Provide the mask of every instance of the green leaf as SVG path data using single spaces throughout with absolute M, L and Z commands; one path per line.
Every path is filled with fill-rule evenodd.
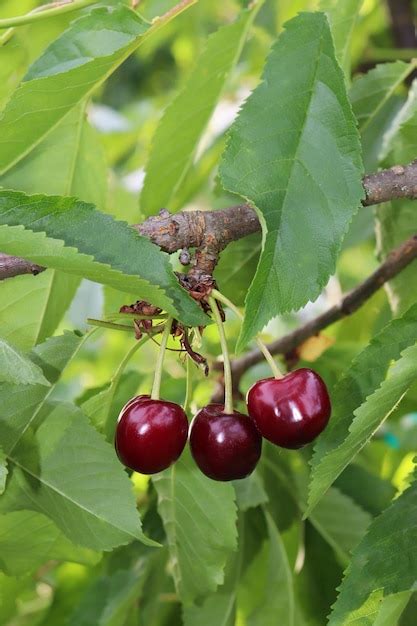
M 87 202 L 91 202 L 103 210 L 106 206 L 107 186 L 107 169 L 104 152 L 97 131 L 91 127 L 86 118 L 86 101 L 79 104 L 45 137 L 41 143 L 33 147 L 29 154 L 0 178 L 0 183 L 4 188 L 22 191 L 28 194 L 41 193 L 52 195 L 74 195 Z
M 416 233 L 415 202 L 403 198 L 377 207 L 377 231 L 380 256 L 384 259 L 393 248 Z M 397 118 L 395 130 L 389 139 L 388 154 L 384 162 L 387 167 L 398 164 L 407 163 L 415 159 L 417 148 L 416 132 L 417 128 L 417 82 L 414 83 L 410 90 L 407 101 Z M 417 300 L 417 288 L 416 267 L 414 263 L 402 271 L 400 275 L 389 282 L 387 289 L 392 309 L 397 314 L 401 313 Z
M 302 307 L 307 301 L 316 299 L 333 271 L 342 240 L 362 198 L 360 145 L 353 115 L 346 95 L 343 75 L 336 61 L 330 29 L 325 15 L 321 13 L 303 13 L 289 22 L 268 56 L 262 82 L 246 102 L 231 130 L 220 170 L 223 184 L 226 189 L 242 196 L 256 206 L 264 232 L 264 245 L 257 271 L 246 300 L 247 311 L 238 345 L 240 349 L 273 317 L 281 313 Z
M 117 459 L 114 449 L 88 422 L 87 417 L 75 406 L 65 403 L 54 405 L 34 435 L 21 441 L 20 445 L 7 455 L 15 467 L 7 492 L 0 501 L 0 510 L 7 511 L 29 509 L 47 514 L 72 542 L 96 550 L 109 550 L 137 539 L 149 545 L 158 545 L 143 535 L 131 483 L 123 468 Z
M 32 385 L 28 387 L 24 385 L 14 385 L 7 383 L 0 384 L 0 402 L 2 409 L 0 416 L 0 438 L 3 450 L 6 455 L 10 454 L 32 423 L 36 423 L 37 418 L 45 402 L 54 389 L 57 382 L 63 370 L 79 348 L 82 341 L 81 336 L 68 332 L 61 336 L 50 339 L 36 347 L 31 353 L 32 360 L 43 369 L 43 374 L 52 386 L 48 387 L 44 385 Z
M 53 560 L 74 562 L 89 565 L 93 565 L 98 562 L 101 556 L 87 549 L 78 547 L 71 543 L 49 518 L 39 513 L 28 511 L 19 511 L 0 516 L 0 567 L 7 574 L 16 576 L 26 574 L 35 570 L 46 561 Z
M 73 22 L 68 29 L 53 42 L 31 67 L 22 82 L 9 101 L 0 120 L 0 173 L 3 173 L 24 157 L 81 101 L 88 97 L 127 57 L 139 44 L 142 36 L 149 28 L 136 13 L 124 6 L 120 5 L 115 7 L 99 8 Z
M 107 173 L 103 150 L 98 135 L 87 122 L 85 115 L 85 101 L 77 106 L 23 159 L 0 178 L 0 184 L 7 188 L 33 193 L 73 195 L 85 201 L 93 203 L 100 208 L 104 208 L 106 204 Z M 74 296 L 80 282 L 80 277 L 49 270 L 41 277 L 36 280 L 46 287 L 41 291 L 40 286 L 36 285 L 37 300 L 41 305 L 39 311 L 34 308 L 33 294 L 34 286 L 31 277 L 26 277 L 25 283 L 29 293 L 23 297 L 22 304 L 26 313 L 29 301 L 33 319 L 38 326 L 30 347 L 45 340 L 49 336 L 53 334 Z M 21 333 L 21 325 L 18 317 L 9 311 L 7 325 L 13 328 L 17 321 Z M 0 284 L 0 293 L 8 290 L 4 284 Z M 7 294 L 6 303 L 11 297 Z M 27 314 L 24 322 L 27 324 Z
M 363 404 L 354 411 L 354 417 L 349 429 L 349 433 L 344 441 L 326 455 L 314 473 L 311 488 L 310 507 L 314 505 L 317 500 L 363 447 L 394 410 L 417 377 L 417 344 L 403 351 L 401 358 L 390 368 L 387 378 L 373 394 L 367 398 Z
M 309 490 L 308 508 L 305 515 L 308 516 L 321 497 L 346 465 L 345 461 L 335 472 L 329 460 L 337 460 L 339 448 L 350 438 L 350 430 L 355 410 L 362 405 L 366 406 L 366 400 L 385 381 L 391 362 L 400 359 L 402 351 L 415 342 L 417 338 L 417 306 L 413 306 L 402 318 L 390 322 L 353 361 L 351 365 L 336 385 L 332 393 L 333 414 L 326 430 L 316 442 L 312 459 L 312 475 Z M 381 408 L 380 419 L 384 417 Z
M 365 0 L 345 0 L 341 2 L 338 0 L 321 0 L 319 7 L 326 12 L 331 26 L 337 58 L 347 78 L 349 78 L 351 69 L 350 50 L 354 29 L 359 17 L 360 11 Z
M 104 205 L 105 177 L 105 166 L 98 150 L 95 134 L 85 121 L 83 104 L 74 109 L 52 132 L 21 161 L 0 179 L 0 184 L 28 192 L 59 193 L 65 194 L 72 193 L 86 200 L 94 201 L 100 206 Z M 3 336 L 8 337 L 19 346 L 27 349 L 43 341 L 53 333 L 72 300 L 80 281 L 79 277 L 52 270 L 48 270 L 34 280 L 31 276 L 18 277 L 10 281 L 4 281 L 0 287 L 4 308 L 0 309 L 0 318 Z M 27 314 L 28 305 L 32 314 L 29 322 Z
M 352 549 L 357 545 L 364 535 L 371 521 L 371 516 L 367 513 L 349 497 L 345 495 L 335 488 L 330 488 L 311 515 L 310 520 L 321 535 L 334 550 L 339 560 L 342 564 L 346 564 L 349 560 L 349 556 Z
M 309 518 L 310 522 L 321 536 L 335 552 L 342 565 L 348 562 L 350 553 L 364 533 L 371 517 L 349 497 L 332 488 L 325 495 L 314 511 L 310 513 Z M 298 509 L 297 514 L 301 513 L 306 509 L 308 476 L 307 464 L 301 456 L 292 454 L 281 455 L 272 445 L 264 446 L 262 461 L 275 478 L 275 485 L 270 480 L 271 488 L 266 490 L 272 506 L 277 492 L 279 500 L 276 507 L 280 514 L 279 505 L 288 507 L 288 503 L 281 497 L 281 491 L 276 483 L 277 478 L 281 488 L 286 490 L 288 495 Z
M 301 547 L 304 561 L 301 571 L 294 576 L 295 594 L 296 622 L 297 626 L 322 626 L 326 624 L 331 605 L 335 602 L 337 595 L 335 588 L 342 578 L 343 570 L 338 563 L 333 552 L 330 547 L 319 534 L 309 525 L 305 525 L 304 530 L 304 541 Z
M 380 477 L 356 463 L 351 463 L 337 479 L 335 486 L 351 498 L 366 511 L 375 516 L 381 513 L 392 501 L 396 493 L 396 489 L 388 479 L 384 479 Z
M 55 272 L 50 269 L 35 277 L 31 275 L 17 276 L 0 282 L 0 336 L 23 351 L 27 351 L 43 340 L 43 336 L 54 330 L 63 307 L 67 308 L 67 298 L 72 300 L 71 289 L 72 281 L 79 282 L 78 277 L 66 274 L 66 285 L 61 281 L 57 284 Z M 45 304 L 49 312 L 45 317 Z M 52 313 L 52 308 L 56 314 L 56 318 Z M 61 303 L 65 301 L 65 307 Z
M 137 372 L 129 371 L 121 377 L 121 379 L 112 380 L 111 384 L 104 390 L 92 396 L 82 403 L 81 407 L 83 411 L 88 417 L 97 430 L 103 432 L 109 442 L 113 438 L 118 416 L 122 408 L 128 399 L 135 395 L 141 381 L 141 377 Z
M 0 572 L 0 618 L 4 624 L 9 624 L 16 611 L 16 605 L 19 599 L 19 596 L 22 591 L 22 580 L 15 577 L 9 577 Z M 23 587 L 25 592 L 26 584 Z
M 37 263 L 106 284 L 128 293 L 135 292 L 141 297 L 174 314 L 179 313 L 184 321 L 191 325 L 206 323 L 208 319 L 197 305 L 179 285 L 170 265 L 168 256 L 130 227 L 96 210 L 93 205 L 86 204 L 73 198 L 40 195 L 28 196 L 20 192 L 4 191 L 0 193 L 0 247 L 3 252 L 30 259 Z
M 0 495 L 4 492 L 6 485 L 6 481 L 8 473 L 7 464 L 7 460 L 6 456 L 0 447 Z
M 251 475 L 244 479 L 234 481 L 233 485 L 235 489 L 237 503 L 239 510 L 244 511 L 258 506 L 264 504 L 268 501 L 268 497 L 263 485 L 262 479 L 259 473 L 255 470 Z
M 258 609 L 257 613 L 260 619 L 258 621 L 256 613 L 251 616 L 250 624 L 257 625 L 275 624 L 278 616 L 280 623 L 290 626 L 294 623 L 294 600 L 292 584 L 292 577 L 283 543 L 278 530 L 270 515 L 267 512 L 266 516 L 269 539 L 269 544 L 264 601 Z
M 153 214 L 162 207 L 170 207 L 171 200 L 182 184 L 191 165 L 200 139 L 214 110 L 229 74 L 239 57 L 250 26 L 262 3 L 258 2 L 252 10 L 242 11 L 236 22 L 222 27 L 208 39 L 207 43 L 184 87 L 166 110 L 156 132 L 146 171 L 146 175 L 141 195 L 141 212 L 145 215 Z
M 214 623 L 217 626 L 235 626 L 235 613 L 234 608 L 236 597 L 235 592 L 223 593 L 219 592 L 207 598 L 201 606 L 194 606 L 186 607 L 183 614 L 184 626 L 194 626 L 198 623 L 201 626 L 213 626 Z
M 230 243 L 222 253 L 218 264 L 215 271 L 215 276 L 222 293 L 232 301 L 237 306 L 243 306 L 249 283 L 251 282 L 255 274 L 258 261 L 261 249 L 261 238 L 259 234 L 254 234 Z
M 340 588 L 340 592 L 329 620 L 329 626 L 343 626 L 358 622 L 357 617 L 362 614 L 361 608 L 374 591 L 378 590 L 376 601 L 380 605 L 384 596 L 410 590 L 414 587 L 417 568 L 417 551 L 415 537 L 417 498 L 417 482 L 415 482 L 387 509 L 373 522 L 366 535 L 353 553 L 352 559 Z
M 202 474 L 192 460 L 188 449 L 174 466 L 152 479 L 158 494 L 158 509 L 163 521 L 168 541 L 172 564 L 172 570 L 177 591 L 185 605 L 190 604 L 198 597 L 214 591 L 224 580 L 224 569 L 228 554 L 236 549 L 237 534 L 236 527 L 236 510 L 233 487 L 229 484 L 212 481 Z
M 19 385 L 36 385 L 36 384 L 49 386 L 50 384 L 43 374 L 41 368 L 31 361 L 29 357 L 24 354 L 19 350 L 4 340 L 0 338 L 0 382 L 4 382 Z
M 145 582 L 146 566 L 146 559 L 141 559 L 129 570 L 121 570 L 99 577 L 87 591 L 72 615 L 67 622 L 68 626 L 89 626 L 93 624 L 99 626 L 119 626 L 124 624 L 130 609 L 137 600 Z
M 245 616 L 245 623 L 249 626 L 273 626 L 277 624 L 284 626 L 291 626 L 295 625 L 294 616 L 294 603 L 293 580 L 286 552 L 279 531 L 270 514 L 266 512 L 268 539 L 263 545 L 260 551 L 253 560 L 246 572 L 242 587 L 239 593 L 239 598 L 243 603 L 242 610 Z
M 244 545 L 244 522 L 242 517 L 238 522 L 239 530 L 239 547 L 237 552 L 230 555 L 225 570 L 225 580 L 223 585 L 214 593 L 205 598 L 202 604 L 184 607 L 183 614 L 183 626 L 195 626 L 195 624 L 202 626 L 235 626 L 236 621 L 237 597 L 237 592 L 239 580 L 241 573 Z
M 385 597 L 381 602 L 377 618 L 373 624 L 373 626 L 391 626 L 398 623 L 398 621 L 405 609 L 413 592 L 407 591 L 406 592 L 402 592 Z
M 396 103 L 396 95 L 406 79 L 414 70 L 417 66 L 417 61 L 406 63 L 397 60 L 396 62 L 377 65 L 374 69 L 354 80 L 349 94 L 353 110 L 358 121 L 361 137 L 366 171 L 372 171 L 377 168 L 383 145 L 385 134 L 383 130 L 386 126 L 386 119 L 392 119 L 392 108 Z
M 417 594 L 415 590 L 413 590 L 410 595 L 410 600 L 403 613 L 399 622 L 399 626 L 414 626 L 416 610 L 417 608 Z

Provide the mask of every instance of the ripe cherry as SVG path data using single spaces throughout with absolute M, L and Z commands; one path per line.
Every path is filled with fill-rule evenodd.
M 186 444 L 188 433 L 188 420 L 182 408 L 178 404 L 160 400 L 153 400 L 148 397 L 138 396 L 124 406 L 120 414 L 116 430 L 115 441 L 116 451 L 121 462 L 128 467 L 143 474 L 152 474 L 164 470 L 179 458 Z
M 131 405 L 135 403 L 138 403 L 146 399 L 150 399 L 150 395 L 146 394 L 142 394 L 132 398 L 124 405 L 119 414 L 117 422 L 118 421 L 119 422 L 126 409 Z
M 231 414 L 224 413 L 224 406 L 219 404 L 210 404 L 198 412 L 193 419 L 190 429 L 190 446 L 193 457 L 200 470 L 207 476 L 217 481 L 227 481 L 244 478 L 253 471 L 261 455 L 262 439 L 249 417 L 236 411 Z
M 280 379 L 270 378 L 261 380 L 254 384 L 248 392 L 247 401 L 248 411 L 259 431 L 266 439 L 279 446 L 286 448 L 299 448 L 315 439 L 323 430 L 326 426 L 330 417 L 331 409 L 330 399 L 325 383 L 318 374 L 310 369 L 302 368 L 286 375 Z

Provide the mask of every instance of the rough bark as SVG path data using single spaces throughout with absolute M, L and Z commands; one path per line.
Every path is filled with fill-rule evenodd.
M 133 226 L 140 234 L 147 237 L 164 251 L 171 253 L 184 249 L 195 248 L 195 257 L 190 272 L 198 279 L 203 275 L 211 275 L 216 265 L 221 251 L 232 241 L 239 239 L 262 229 L 255 210 L 245 203 L 216 211 L 183 211 L 172 215 L 166 210 L 162 209 L 159 215 L 150 217 L 142 223 Z M 406 166 L 399 165 L 365 177 L 363 181 L 365 195 L 363 206 L 370 206 L 398 198 L 417 199 L 417 160 Z M 20 258 L 2 255 L 4 261 L 0 265 L 0 280 L 21 274 L 38 273 L 44 269 Z

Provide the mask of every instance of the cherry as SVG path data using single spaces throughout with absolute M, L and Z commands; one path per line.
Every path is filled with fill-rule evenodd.
M 301 368 L 279 379 L 271 378 L 261 380 L 255 383 L 248 392 L 247 399 L 248 412 L 262 435 L 274 444 L 286 448 L 299 448 L 315 439 L 323 430 L 326 426 L 330 417 L 331 409 L 330 399 L 325 383 L 317 373 L 307 368 Z
M 116 429 L 115 442 L 116 451 L 121 462 L 128 467 L 143 474 L 152 474 L 164 470 L 179 458 L 186 444 L 188 433 L 188 420 L 182 408 L 177 404 L 161 400 L 155 400 L 142 396 L 138 396 L 124 406 L 120 415 Z
M 190 429 L 190 446 L 193 457 L 200 470 L 208 477 L 219 481 L 227 481 L 244 478 L 253 471 L 261 455 L 262 439 L 251 420 L 248 416 L 235 411 L 231 414 L 224 411 L 224 406 L 219 404 L 210 404 L 198 412 L 193 419 Z
M 150 395 L 146 394 L 142 394 L 132 398 L 124 405 L 119 414 L 117 422 L 118 421 L 119 422 L 125 411 L 132 404 L 140 402 L 146 399 L 150 399 Z

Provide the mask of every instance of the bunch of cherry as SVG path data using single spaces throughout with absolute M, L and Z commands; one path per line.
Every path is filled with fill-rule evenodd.
M 244 478 L 254 470 L 261 454 L 263 437 L 279 447 L 294 449 L 299 448 L 315 439 L 327 425 L 330 416 L 331 406 L 326 385 L 318 374 L 310 369 L 302 368 L 281 377 L 261 379 L 250 388 L 247 397 L 248 415 L 235 411 L 231 405 L 231 390 L 226 383 L 225 404 L 210 404 L 199 411 L 194 417 L 189 428 L 187 417 L 182 407 L 174 403 L 158 399 L 155 394 L 138 396 L 130 400 L 123 408 L 119 416 L 115 439 L 116 450 L 120 459 L 127 467 L 144 474 L 153 474 L 166 469 L 179 458 L 189 437 L 190 449 L 195 462 L 204 474 L 214 480 L 225 481 Z M 229 364 L 223 331 L 219 327 L 225 366 Z M 211 299 L 211 308 L 216 315 L 215 302 Z

